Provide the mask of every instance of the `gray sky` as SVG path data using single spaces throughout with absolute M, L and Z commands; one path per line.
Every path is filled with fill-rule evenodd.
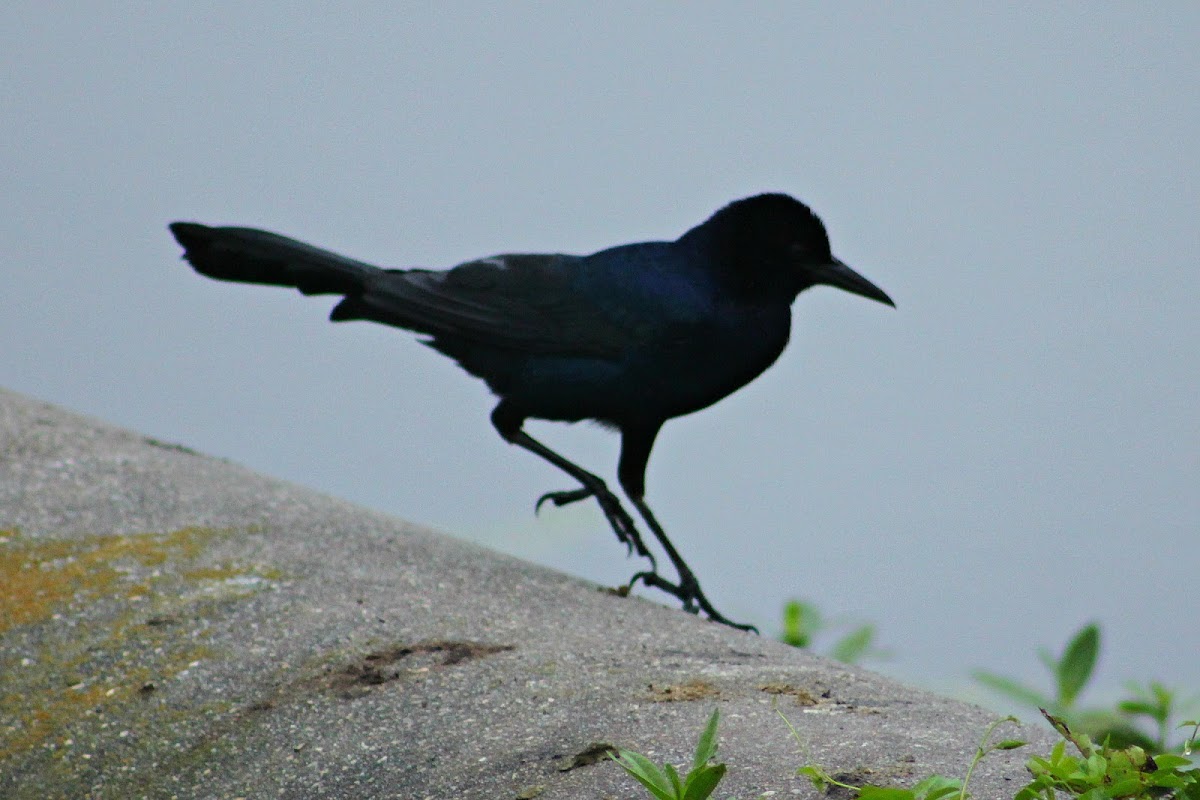
M 531 513 L 540 492 L 570 487 L 557 472 L 495 436 L 486 388 L 400 330 L 324 321 L 332 302 L 278 289 L 217 284 L 190 272 L 164 227 L 172 219 L 263 226 L 384 265 L 441 267 L 490 253 L 521 250 L 584 252 L 631 240 L 673 238 L 731 199 L 765 190 L 790 191 L 824 217 L 836 253 L 895 297 L 897 311 L 822 287 L 797 300 L 792 346 L 764 377 L 715 407 L 667 425 L 650 464 L 648 498 L 722 612 L 774 631 L 783 600 L 803 595 L 831 611 L 877 622 L 897 658 L 883 669 L 930 686 L 958 682 L 972 665 L 1038 677 L 1035 645 L 1055 646 L 1089 618 L 1106 624 L 1105 686 L 1150 676 L 1198 689 L 1194 600 L 1200 556 L 1200 370 L 1197 363 L 1200 235 L 1200 6 L 1190 2 L 1036 5 L 1000 10 L 993 4 L 429 4 L 354 4 L 354 13 L 270 4 L 94 4 L 78 7 L 11 1 L 0 7 L 0 236 L 6 279 L 0 298 L 0 384 L 602 582 L 621 582 L 636 568 L 592 508 Z M 530 430 L 605 477 L 614 471 L 618 440 L 595 427 L 541 424 Z

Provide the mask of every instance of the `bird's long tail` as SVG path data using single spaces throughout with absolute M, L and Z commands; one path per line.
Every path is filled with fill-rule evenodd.
M 219 280 L 295 287 L 305 294 L 353 294 L 361 291 L 366 280 L 373 274 L 379 272 L 379 268 L 280 235 L 257 229 L 236 227 L 211 227 L 197 223 L 175 222 L 168 226 L 176 239 L 185 250 L 184 257 L 198 273 Z

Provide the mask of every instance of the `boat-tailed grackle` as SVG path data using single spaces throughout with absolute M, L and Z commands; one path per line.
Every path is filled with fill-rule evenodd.
M 457 361 L 467 372 L 484 380 L 499 400 L 490 418 L 502 437 L 556 465 L 581 484 L 577 489 L 547 493 L 537 501 L 559 505 L 595 497 L 620 541 L 651 563 L 631 579 L 673 594 L 692 614 L 702 610 L 713 620 L 745 630 L 716 611 L 645 501 L 645 471 L 654 440 L 665 420 L 703 409 L 739 389 L 772 365 L 789 339 L 792 301 L 805 289 L 824 283 L 893 306 L 885 293 L 832 255 L 824 224 L 807 206 L 785 194 L 763 194 L 732 202 L 674 241 L 626 244 L 587 255 L 507 254 L 467 262 L 447 270 L 383 269 L 263 230 L 176 222 L 169 226 L 195 271 L 218 280 L 295 287 L 305 294 L 342 295 L 331 315 L 332 321 L 369 320 L 425 334 L 425 343 Z M 677 584 L 663 578 L 634 521 L 603 480 L 541 444 L 522 429 L 527 418 L 572 422 L 590 419 L 621 432 L 618 481 L 636 511 L 667 554 L 680 577 Z

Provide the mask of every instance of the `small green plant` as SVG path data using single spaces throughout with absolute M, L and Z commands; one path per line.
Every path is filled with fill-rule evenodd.
M 676 768 L 668 762 L 660 766 L 637 752 L 620 749 L 615 760 L 621 767 L 648 790 L 656 800 L 707 800 L 725 774 L 727 765 L 711 763 L 717 752 L 717 731 L 719 720 L 719 710 L 715 709 L 699 738 L 693 757 L 691 769 L 681 778 Z
M 1084 800 L 1200 800 L 1200 769 L 1187 757 L 1173 754 L 1151 755 L 1137 744 L 1121 748 L 1105 744 L 1097 746 L 1088 735 L 1073 732 L 1064 720 L 1042 709 L 1042 714 L 1062 738 L 1047 756 L 1034 756 L 1025 761 L 1032 780 L 1016 792 L 1014 800 L 1058 800 L 1062 798 Z M 971 776 L 979 762 L 992 752 L 1017 748 L 1026 744 L 1018 740 L 1004 740 L 991 745 L 991 736 L 1000 724 L 1018 721 L 1007 716 L 988 727 L 962 780 L 939 775 L 929 776 L 909 789 L 887 786 L 856 786 L 838 780 L 823 767 L 810 763 L 798 770 L 822 792 L 834 786 L 851 791 L 862 800 L 966 800 Z M 1185 753 L 1190 753 L 1200 732 L 1200 722 L 1189 720 L 1179 727 L 1193 729 L 1184 746 Z M 1078 752 L 1078 756 L 1068 752 L 1068 743 Z M 800 741 L 795 729 L 787 722 L 794 736 Z
M 1012 739 L 991 743 L 991 738 L 996 729 L 1004 723 L 1018 724 L 1017 718 L 1009 716 L 995 721 L 986 729 L 979 746 L 962 779 L 933 774 L 909 788 L 870 785 L 856 786 L 838 780 L 823 767 L 811 762 L 800 768 L 797 773 L 808 778 L 817 789 L 823 793 L 834 786 L 851 791 L 861 800 L 947 800 L 954 797 L 965 800 L 970 796 L 967 790 L 971 777 L 979 762 L 989 754 L 996 751 L 1016 749 L 1025 745 L 1024 741 Z M 805 748 L 803 741 L 790 721 L 780 713 L 803 752 Z
M 1175 693 L 1156 682 L 1128 685 L 1130 696 L 1111 709 L 1080 709 L 1076 702 L 1090 681 L 1099 657 L 1101 638 L 1099 626 L 1090 623 L 1076 632 L 1058 658 L 1043 649 L 1038 653 L 1056 682 L 1051 696 L 1012 679 L 986 672 L 975 672 L 977 681 L 1020 703 L 1035 706 L 1062 738 L 1047 756 L 1032 756 L 1025 763 L 1032 780 L 1015 794 L 1017 800 L 1200 800 L 1200 767 L 1190 758 L 1200 737 L 1200 720 L 1191 719 L 1171 727 L 1181 705 Z M 708 800 L 726 773 L 726 764 L 712 763 L 716 755 L 719 712 L 715 709 L 698 741 L 690 770 L 683 777 L 671 763 L 658 765 L 636 752 L 619 750 L 615 760 L 657 800 Z M 797 771 L 822 792 L 834 787 L 849 791 L 862 800 L 967 800 L 969 783 L 978 764 L 992 752 L 1023 747 L 1025 742 L 1013 739 L 990 742 L 998 726 L 1019 721 L 1010 715 L 989 725 L 962 779 L 934 774 L 908 788 L 870 785 L 857 786 L 840 780 L 805 754 L 808 762 Z M 783 641 L 806 649 L 823 624 L 814 606 L 793 600 L 786 608 Z M 835 649 L 852 662 L 870 653 L 874 629 L 865 625 L 843 639 Z M 1184 755 L 1171 754 L 1168 739 L 1174 730 L 1191 730 L 1177 747 Z M 789 720 L 777 711 L 804 752 L 804 742 Z M 1149 735 L 1135 726 L 1137 722 L 1152 724 L 1155 734 Z
M 812 649 L 817 635 L 832 628 L 815 605 L 804 601 L 792 599 L 785 604 L 783 612 L 783 629 L 779 638 L 782 642 L 801 649 Z M 876 632 L 874 625 L 864 624 L 854 627 L 834 642 L 827 655 L 840 662 L 856 664 L 865 659 L 886 657 L 887 653 L 874 647 Z
M 1073 729 L 1089 736 L 1095 741 L 1106 741 L 1114 747 L 1137 746 L 1149 752 L 1166 752 L 1181 747 L 1171 743 L 1172 721 L 1179 714 L 1182 703 L 1176 693 L 1157 682 L 1127 684 L 1128 697 L 1113 708 L 1080 708 L 1077 700 L 1093 677 L 1101 647 L 1101 630 L 1094 622 L 1078 629 L 1057 658 L 1044 648 L 1039 650 L 1039 657 L 1054 679 L 1054 694 L 1045 693 L 1011 678 L 981 670 L 972 673 L 977 682 L 1021 705 L 1046 710 L 1055 717 L 1062 719 Z M 1152 725 L 1155 734 L 1147 734 L 1140 724 Z
M 1067 715 L 1073 710 L 1077 697 L 1090 680 L 1099 656 L 1100 644 L 1100 629 L 1095 623 L 1089 623 L 1080 629 L 1067 644 L 1061 656 L 1055 658 L 1045 647 L 1038 650 L 1039 657 L 1055 680 L 1055 694 L 1051 696 L 1011 678 L 978 669 L 972 673 L 976 681 L 1023 705 L 1039 708 L 1047 708 L 1060 715 Z
M 1193 763 L 1188 757 L 1172 754 L 1150 755 L 1138 744 L 1120 748 L 1104 744 L 1097 746 L 1087 734 L 1074 733 L 1064 720 L 1043 709 L 1042 713 L 1063 739 L 1056 744 L 1048 757 L 1035 756 L 1027 761 L 1026 766 L 1032 777 L 1031 782 L 1016 793 L 1015 800 L 1055 800 L 1059 795 L 1084 800 L 1108 800 L 1118 798 L 1141 800 L 1171 797 L 1180 800 L 1200 800 L 1200 766 L 1184 770 Z M 1192 749 L 1198 725 L 1185 745 L 1185 750 Z M 1079 756 L 1067 752 L 1067 743 L 1074 746 Z M 1184 725 L 1195 726 L 1194 721 Z
M 1169 740 L 1173 729 L 1182 729 L 1196 724 L 1191 720 L 1172 726 L 1172 720 L 1179 712 L 1180 705 L 1195 706 L 1195 700 L 1184 703 L 1179 700 L 1176 692 L 1155 681 L 1144 684 L 1131 682 L 1126 685 L 1129 697 L 1117 704 L 1116 710 L 1130 720 L 1144 718 L 1154 726 L 1155 735 L 1141 744 L 1144 748 L 1148 743 L 1154 752 L 1166 752 L 1173 749 L 1183 749 L 1188 755 L 1195 738 L 1195 731 L 1181 747 L 1172 747 Z

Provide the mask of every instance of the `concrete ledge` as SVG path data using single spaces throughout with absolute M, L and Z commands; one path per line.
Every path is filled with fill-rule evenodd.
M 632 747 L 658 759 L 684 762 L 714 705 L 723 710 L 720 757 L 730 768 L 717 797 L 817 796 L 794 772 L 803 760 L 774 706 L 799 728 L 813 757 L 832 770 L 905 783 L 935 770 L 960 776 L 992 714 L 635 598 L 618 598 L 591 585 L 223 462 L 0 390 L 0 796 L 7 798 L 262 797 L 415 798 L 631 798 L 647 796 L 614 763 L 574 758 L 600 742 Z M 988 757 L 970 787 L 978 798 L 1010 798 L 1024 777 L 1022 751 Z M 1030 728 L 1024 737 L 1047 744 L 1050 736 Z

